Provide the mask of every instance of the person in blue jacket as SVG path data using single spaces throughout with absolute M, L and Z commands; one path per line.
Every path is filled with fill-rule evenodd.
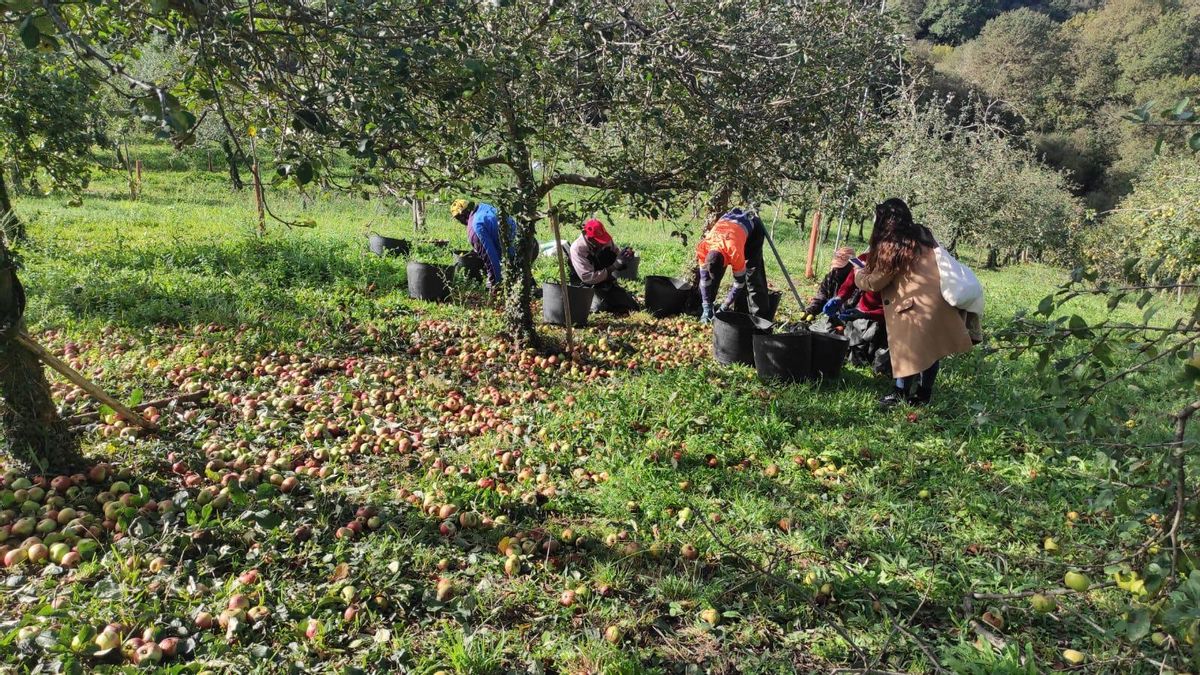
M 467 227 L 468 239 L 475 253 L 484 259 L 489 289 L 497 289 L 502 279 L 503 261 L 499 220 L 499 213 L 494 206 L 487 204 L 475 204 L 468 200 L 460 199 L 453 202 L 450 209 L 453 217 Z M 510 216 L 507 220 L 509 228 L 509 242 L 516 242 L 516 222 Z

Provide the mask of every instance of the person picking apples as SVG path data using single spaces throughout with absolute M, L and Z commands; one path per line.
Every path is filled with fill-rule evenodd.
M 763 254 L 765 239 L 765 226 L 758 216 L 735 208 L 718 219 L 697 246 L 697 259 L 700 269 L 700 288 L 702 304 L 701 322 L 710 323 L 714 316 L 713 304 L 726 268 L 732 268 L 733 284 L 725 301 L 719 309 L 725 311 L 732 307 L 742 292 L 748 290 L 748 307 L 751 314 L 765 318 L 769 310 L 768 291 Z
M 502 277 L 503 262 L 499 214 L 496 208 L 489 204 L 478 204 L 466 199 L 457 199 L 450 205 L 451 216 L 467 227 L 468 239 L 474 252 L 484 260 L 489 290 L 495 292 L 499 287 Z M 509 256 L 516 257 L 517 223 L 512 217 L 507 217 L 508 228 Z M 537 254 L 537 241 L 531 241 L 530 249 L 527 253 L 532 260 Z
M 615 273 L 625 268 L 633 254 L 632 249 L 619 250 L 600 220 L 592 219 L 584 224 L 583 231 L 570 247 L 571 275 L 572 281 L 591 286 L 594 291 L 591 311 L 621 314 L 636 311 L 640 308 L 637 300 L 616 281 Z

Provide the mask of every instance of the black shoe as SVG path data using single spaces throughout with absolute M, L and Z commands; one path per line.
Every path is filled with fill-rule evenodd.
M 887 410 L 898 406 L 906 402 L 907 402 L 908 396 L 901 390 L 896 390 L 880 399 L 879 404 L 881 408 Z
M 928 406 L 931 402 L 931 393 L 924 393 L 918 392 L 907 397 L 907 403 L 912 406 Z

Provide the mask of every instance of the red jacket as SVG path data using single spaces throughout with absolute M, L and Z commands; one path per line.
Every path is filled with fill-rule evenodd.
M 881 296 L 878 292 L 862 291 L 857 309 L 863 313 L 865 317 L 874 320 L 884 320 L 884 310 Z M 837 292 L 837 297 L 846 300 L 857 290 L 855 280 L 857 268 L 853 268 Z

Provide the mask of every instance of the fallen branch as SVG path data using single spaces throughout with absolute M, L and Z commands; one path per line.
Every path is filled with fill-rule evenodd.
M 1058 595 L 1077 594 L 1082 593 L 1066 587 L 1062 588 L 1057 588 L 1038 590 L 1033 590 L 1010 593 L 970 593 L 969 598 L 975 600 L 995 600 L 1014 599 L 1030 597 L 1040 594 L 1043 595 Z M 1115 582 L 1103 582 L 1089 586 L 1087 592 L 1115 586 Z M 967 602 L 963 606 L 970 606 Z
M 200 402 L 208 395 L 207 389 L 201 391 L 165 398 L 140 404 L 130 408 L 135 412 L 141 412 L 151 407 L 164 408 L 172 404 Z M 76 426 L 96 421 L 100 418 L 100 411 L 77 414 L 65 419 L 66 423 L 72 426 Z
M 82 389 L 94 398 L 107 405 L 115 411 L 128 422 L 150 431 L 156 431 L 158 426 L 150 422 L 142 416 L 131 411 L 125 405 L 108 394 L 97 385 L 89 380 L 65 362 L 60 359 L 25 333 L 18 333 L 12 338 L 15 342 L 37 357 L 45 364 L 58 372 L 74 384 Z

